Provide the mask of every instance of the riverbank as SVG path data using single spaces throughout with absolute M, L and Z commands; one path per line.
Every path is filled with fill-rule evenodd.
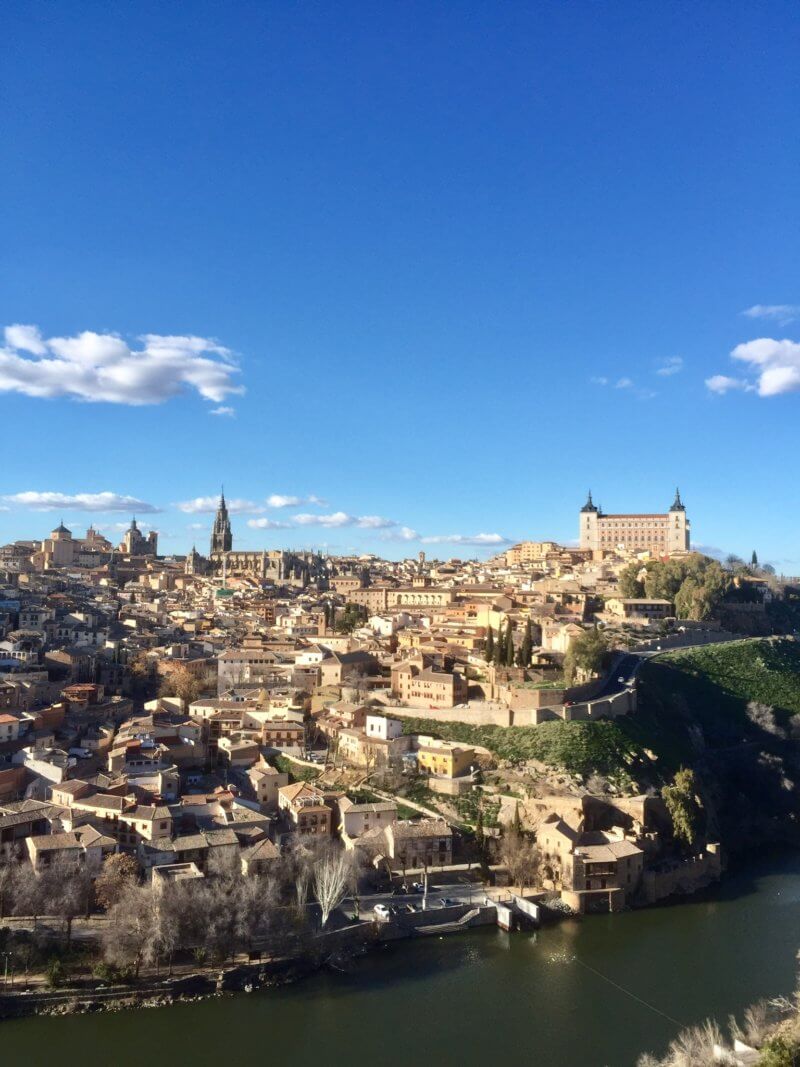
M 487 926 L 456 937 L 424 937 L 389 943 L 330 967 L 315 970 L 301 980 L 245 994 L 210 996 L 200 1002 L 176 1001 L 166 1010 L 106 1012 L 6 1020 L 0 1028 L 4 1064 L 45 1067 L 56 1054 L 62 1067 L 140 1067 L 145 1039 L 149 1056 L 202 1065 L 228 1062 L 232 1056 L 306 1062 L 360 1060 L 402 1067 L 421 1055 L 437 1064 L 470 1067 L 501 1057 L 505 1067 L 527 1067 L 532 1061 L 554 1067 L 633 1067 L 642 1050 L 661 1053 L 680 1030 L 709 1016 L 724 1019 L 763 997 L 791 993 L 795 984 L 797 936 L 800 925 L 800 855 L 766 856 L 746 871 L 736 870 L 718 887 L 680 905 L 566 920 L 535 933 L 510 935 Z
M 377 944 L 366 950 L 253 988 L 251 996 L 231 990 L 205 992 L 201 1003 L 188 988 L 161 1010 L 159 1000 L 145 998 L 147 1039 L 159 1053 L 181 1063 L 218 1064 L 234 1050 L 240 1055 L 263 1056 L 267 1039 L 270 1057 L 315 1062 L 367 1057 L 389 1067 L 404 1067 L 420 1051 L 440 1064 L 478 1065 L 499 1054 L 510 1067 L 538 1062 L 554 1067 L 634 1067 L 642 1050 L 661 1051 L 686 1026 L 710 1016 L 724 1019 L 768 994 L 788 994 L 795 987 L 796 930 L 800 930 L 800 855 L 764 855 L 749 870 L 736 869 L 719 885 L 680 905 L 565 920 L 533 934 L 506 934 L 491 927 L 469 930 L 459 937 L 423 937 Z M 142 1016 L 131 1010 L 93 1010 L 68 1016 L 7 1019 L 0 1030 L 5 1063 L 49 1064 L 56 1045 L 62 1067 L 106 1067 L 111 1053 L 115 1067 L 141 1067 Z

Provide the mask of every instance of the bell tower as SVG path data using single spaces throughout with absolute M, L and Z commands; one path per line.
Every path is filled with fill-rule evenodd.
M 232 535 L 230 521 L 223 488 L 221 492 L 220 500 L 212 529 L 210 548 L 211 556 L 228 552 L 232 550 Z

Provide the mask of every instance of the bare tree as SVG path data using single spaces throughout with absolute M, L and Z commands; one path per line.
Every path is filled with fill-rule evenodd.
M 150 961 L 155 956 L 156 914 L 156 902 L 153 887 L 149 886 L 128 888 L 108 913 L 109 920 L 103 932 L 104 955 L 108 963 L 123 968 L 133 968 L 134 976 L 138 978 L 141 965 Z
M 313 879 L 315 894 L 321 910 L 321 927 L 325 926 L 332 911 L 341 903 L 344 898 L 351 875 L 353 857 L 343 849 L 329 844 L 319 852 L 313 867 Z
M 771 706 L 755 701 L 750 701 L 747 706 L 746 712 L 748 720 L 759 729 L 770 734 L 781 737 L 785 736 L 785 730 L 780 726 L 776 720 L 774 711 Z
M 522 891 L 527 886 L 535 884 L 539 869 L 540 857 L 535 842 L 513 827 L 504 834 L 501 842 L 500 855 L 501 861 L 507 869 L 513 885 L 518 886 Z
M 46 908 L 46 884 L 42 882 L 31 864 L 26 862 L 22 862 L 16 872 L 13 911 L 15 915 L 33 917 L 35 928 L 38 918 Z
M 48 913 L 61 918 L 64 923 L 67 947 L 71 946 L 73 920 L 82 913 L 89 914 L 92 889 L 92 878 L 85 866 L 70 858 L 55 859 L 39 876 L 40 884 Z
M 98 904 L 107 910 L 114 906 L 126 890 L 136 885 L 138 878 L 138 865 L 133 857 L 125 853 L 113 853 L 104 860 L 100 873 L 95 881 L 95 894 Z
M 17 884 L 19 880 L 19 861 L 16 857 L 8 856 L 0 851 L 0 919 L 4 919 L 7 909 L 12 905 L 16 892 Z

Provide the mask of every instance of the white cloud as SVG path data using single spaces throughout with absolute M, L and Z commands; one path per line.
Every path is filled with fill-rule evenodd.
M 18 325 L 13 325 L 5 328 L 4 332 L 7 345 L 12 348 L 29 352 L 38 356 L 46 355 L 47 350 L 38 328 L 34 326 Z
M 377 515 L 354 516 L 342 511 L 329 514 L 299 514 L 294 517 L 295 524 L 301 526 L 319 526 L 329 528 L 336 528 L 354 526 L 366 529 L 388 529 L 394 527 L 398 524 L 390 519 Z
M 628 389 L 632 388 L 634 384 L 632 379 L 628 377 L 623 377 L 617 380 L 614 387 L 617 389 Z
M 63 510 L 97 512 L 121 511 L 141 514 L 161 512 L 160 508 L 134 497 L 110 492 L 67 494 L 56 492 L 46 492 L 27 491 L 3 497 L 9 504 L 41 511 Z
M 187 525 L 187 529 L 195 531 L 203 530 L 207 529 L 207 523 L 194 522 Z
M 363 516 L 358 519 L 357 524 L 360 528 L 369 529 L 385 529 L 394 527 L 398 524 L 393 520 L 380 516 L 372 515 Z
M 194 336 L 170 336 L 147 334 L 140 338 L 140 347 L 132 348 L 119 335 L 86 331 L 75 336 L 44 339 L 36 326 L 16 324 L 5 329 L 6 346 L 0 349 L 0 392 L 15 392 L 38 398 L 68 397 L 85 401 L 135 405 L 159 404 L 184 392 L 194 390 L 205 399 L 221 405 L 228 395 L 242 395 L 244 388 L 234 382 L 239 370 L 230 351 L 211 340 Z
M 731 354 L 733 359 L 744 364 L 753 376 L 752 380 L 731 378 L 724 375 L 716 375 L 706 381 L 708 388 L 715 392 L 726 392 L 733 388 L 757 392 L 762 398 L 800 391 L 800 343 L 786 339 L 759 338 L 735 347 Z
M 416 541 L 420 540 L 420 535 L 415 529 L 405 526 L 385 531 L 381 534 L 380 539 L 386 542 L 394 542 L 399 541 L 403 542 Z
M 186 514 L 203 513 L 215 513 L 219 504 L 219 497 L 205 496 L 207 497 L 198 497 L 188 501 L 179 502 L 173 505 Z M 264 507 L 253 501 L 242 499 L 226 500 L 227 510 L 232 514 L 259 514 L 265 511 Z
M 724 375 L 719 374 L 705 379 L 705 385 L 710 391 L 720 395 L 736 390 L 748 390 L 748 384 L 745 380 L 739 379 Z
M 263 518 L 250 519 L 246 522 L 248 526 L 255 529 L 287 529 L 291 527 L 290 523 Z
M 420 541 L 425 544 L 452 544 L 478 546 L 486 546 L 510 544 L 511 540 L 497 533 L 481 533 L 471 536 L 457 534 L 420 537 Z
M 357 521 L 355 517 L 341 511 L 329 514 L 298 514 L 295 518 L 296 524 L 302 526 L 319 526 L 333 528 L 354 525 Z
M 679 356 L 671 357 L 664 361 L 662 365 L 657 369 L 656 373 L 662 377 L 666 377 L 674 375 L 680 372 L 683 368 L 683 359 Z
M 775 305 L 765 305 L 757 304 L 741 312 L 744 316 L 754 319 L 761 319 L 775 322 L 779 325 L 786 325 L 800 317 L 800 305 L 779 304 Z
M 276 494 L 272 494 L 267 498 L 266 502 L 269 507 L 278 509 L 297 506 L 306 502 L 303 498 L 297 496 Z
M 235 417 L 235 408 L 228 406 L 221 406 L 209 411 L 209 414 L 215 416 L 220 416 Z
M 279 509 L 295 507 L 303 505 L 312 505 L 324 507 L 329 506 L 327 501 L 313 494 L 305 497 L 295 495 L 273 494 L 266 499 L 267 505 L 271 508 Z
M 603 386 L 607 386 L 609 383 L 609 379 L 604 376 L 593 376 L 589 379 L 592 384 Z

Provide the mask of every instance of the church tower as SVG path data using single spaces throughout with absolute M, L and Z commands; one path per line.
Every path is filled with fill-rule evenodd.
M 228 552 L 232 550 L 232 535 L 230 522 L 223 489 L 212 529 L 210 549 L 212 556 Z

